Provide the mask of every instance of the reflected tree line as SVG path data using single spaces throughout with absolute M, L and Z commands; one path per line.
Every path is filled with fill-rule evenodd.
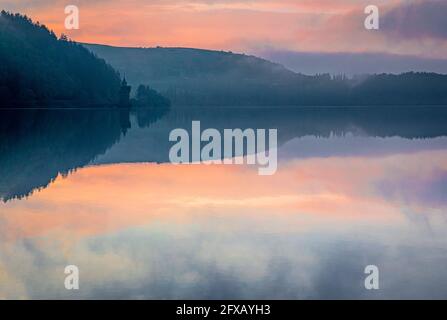
M 165 108 L 138 110 L 143 109 L 112 108 L 106 109 L 100 108 L 79 110 L 73 109 L 64 109 L 54 110 L 46 109 L 6 110 L 0 111 L 0 199 L 6 201 L 27 196 L 37 189 L 45 188 L 59 175 L 65 176 L 76 169 L 86 166 L 99 155 L 103 154 L 112 146 L 125 136 L 131 126 L 130 115 L 134 114 L 140 127 L 148 127 L 170 110 Z
M 136 126 L 131 130 L 140 130 L 143 139 L 137 142 L 137 149 L 121 154 L 113 163 L 132 162 L 168 162 L 169 149 L 171 145 L 168 139 L 170 131 L 175 128 L 190 129 L 192 120 L 200 120 L 203 128 L 215 128 L 221 131 L 226 128 L 277 128 L 279 146 L 296 137 L 308 136 L 325 137 L 333 135 L 342 136 L 349 132 L 366 136 L 385 137 L 398 136 L 409 139 L 418 138 L 431 138 L 447 135 L 447 108 L 436 107 L 354 108 L 329 108 L 270 108 L 192 108 L 171 110 L 167 108 L 128 108 L 52 110 L 46 109 L 24 110 L 4 110 L 0 112 L 0 198 L 4 201 L 29 196 L 34 190 L 45 188 L 59 175 L 65 176 L 77 169 L 93 163 L 98 156 L 103 154 L 120 140 L 127 139 L 126 134 L 131 127 Z M 152 126 L 158 121 L 156 130 L 152 130 Z

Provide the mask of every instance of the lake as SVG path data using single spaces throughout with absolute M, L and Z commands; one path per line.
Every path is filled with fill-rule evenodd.
M 115 109 L 0 110 L 0 286 L 0 298 L 29 299 L 323 299 L 447 299 L 447 107 L 389 107 L 304 107 L 139 109 L 134 111 Z M 168 154 L 173 143 L 168 140 L 170 131 L 176 128 L 190 129 L 193 120 L 200 121 L 203 128 L 215 128 L 221 132 L 226 128 L 275 128 L 278 132 L 278 168 L 274 175 L 261 176 L 254 165 L 170 164 Z M 68 264 L 79 267 L 79 290 L 66 290 L 64 269 Z M 380 286 L 378 290 L 366 290 L 365 267 L 369 265 L 378 266 Z

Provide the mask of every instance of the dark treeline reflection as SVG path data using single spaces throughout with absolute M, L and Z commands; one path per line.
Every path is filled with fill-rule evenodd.
M 223 129 L 246 128 L 259 129 L 277 128 L 278 132 L 278 145 L 280 146 L 294 138 L 303 136 L 324 137 L 336 136 L 343 137 L 346 133 L 351 133 L 357 136 L 386 138 L 395 136 L 407 139 L 421 139 L 447 136 L 447 107 L 423 107 L 277 107 L 217 108 L 195 107 L 175 108 L 166 116 L 149 129 L 139 130 L 132 130 L 132 134 L 123 139 L 111 152 L 95 161 L 95 164 L 130 163 L 135 162 L 154 162 L 161 163 L 168 162 L 169 151 L 173 143 L 168 140 L 170 131 L 176 128 L 183 128 L 188 131 L 191 139 L 191 121 L 200 120 L 201 131 L 210 128 L 218 129 L 223 137 Z
M 332 135 L 344 136 L 347 132 L 364 136 L 383 137 L 397 136 L 409 139 L 447 136 L 447 107 L 368 107 L 356 108 L 352 107 L 334 108 L 265 108 L 177 108 L 168 113 L 168 109 L 152 109 L 138 108 L 131 112 L 127 109 L 53 110 L 38 109 L 34 110 L 0 110 L 0 198 L 4 201 L 25 197 L 37 189 L 44 188 L 60 174 L 65 175 L 78 168 L 91 164 L 133 162 L 168 162 L 169 149 L 173 143 L 168 140 L 170 130 L 177 128 L 184 128 L 190 132 L 191 120 L 200 120 L 202 129 L 215 128 L 222 131 L 226 128 L 277 128 L 279 146 L 296 137 L 308 136 L 325 137 Z M 118 142 L 124 146 L 112 155 L 106 156 L 99 161 L 94 160 Z
M 59 174 L 66 175 L 72 170 L 86 165 L 99 154 L 103 153 L 111 146 L 120 139 L 122 133 L 126 131 L 129 126 L 129 120 L 125 110 L 87 110 L 83 111 L 43 110 L 28 110 L 24 111 L 2 111 L 0 121 L 0 196 L 4 201 L 14 198 L 20 198 L 27 195 L 37 188 L 45 187 Z
M 74 170 L 87 164 L 98 155 L 103 153 L 111 146 L 119 140 L 121 136 L 130 127 L 129 116 L 129 111 L 116 109 L 112 110 L 41 110 L 9 110 L 0 112 L 0 198 L 5 201 L 10 199 L 23 197 L 31 193 L 35 189 L 45 187 L 60 174 L 65 175 Z
M 366 136 L 383 137 L 399 136 L 405 138 L 429 138 L 446 135 L 447 108 L 432 106 L 390 107 L 273 107 L 221 108 L 206 108 L 202 107 L 178 109 L 170 114 L 165 120 L 170 128 L 181 127 L 186 129 L 191 128 L 191 120 L 200 120 L 202 128 L 215 128 L 221 130 L 225 128 L 277 128 L 279 140 L 283 142 L 295 137 L 307 136 L 326 137 L 333 135 L 342 136 L 347 133 L 362 134 Z

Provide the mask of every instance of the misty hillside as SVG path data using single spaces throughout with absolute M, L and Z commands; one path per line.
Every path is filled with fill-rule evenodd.
M 139 84 L 147 84 L 159 91 L 170 99 L 173 105 L 208 105 L 212 106 L 227 105 L 368 105 L 376 104 L 381 105 L 401 104 L 410 105 L 432 105 L 447 104 L 447 76 L 430 73 L 417 73 L 411 72 L 398 75 L 383 74 L 350 78 L 325 74 L 310 76 L 290 71 L 281 65 L 252 56 L 228 52 L 183 48 L 125 48 L 91 44 L 83 44 L 100 57 L 104 59 L 125 76 L 134 87 Z
M 252 56 L 221 51 L 216 51 L 186 48 L 124 48 L 91 44 L 83 44 L 89 49 L 100 57 L 103 58 L 121 73 L 125 75 L 130 84 L 134 87 L 139 84 L 148 84 L 169 97 L 174 104 L 202 105 L 207 104 L 215 105 L 226 104 L 241 104 L 262 103 L 259 97 L 263 96 L 262 100 L 268 104 L 277 104 L 280 97 L 276 97 L 278 87 L 288 84 L 306 80 L 308 77 L 294 73 L 280 65 Z
M 116 71 L 103 60 L 98 58 L 82 46 L 63 37 L 58 39 L 54 33 L 39 23 L 35 23 L 26 16 L 1 11 L 0 16 L 0 106 L 11 107 L 62 105 L 86 105 L 116 102 L 120 84 L 120 79 Z
M 234 54 L 230 52 L 208 50 L 187 48 L 133 48 L 117 47 L 93 44 L 82 44 L 87 48 L 114 65 L 117 70 L 122 72 L 127 71 L 129 80 L 138 82 L 150 79 L 161 83 L 176 80 L 200 77 L 222 77 L 230 75 L 235 76 L 254 77 L 259 78 L 260 75 L 264 76 L 279 77 L 288 77 L 295 76 L 295 73 L 288 70 L 282 66 L 253 56 L 249 56 L 242 54 Z

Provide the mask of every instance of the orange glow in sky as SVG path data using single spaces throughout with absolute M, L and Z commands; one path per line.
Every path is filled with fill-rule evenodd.
M 336 52 L 383 52 L 413 54 L 424 56 L 445 56 L 447 49 L 446 39 L 427 35 L 421 38 L 403 39 L 396 35 L 392 36 L 386 30 L 375 32 L 368 32 L 364 27 L 364 9 L 371 1 L 359 0 L 225 0 L 168 0 L 90 1 L 78 0 L 70 1 L 69 5 L 78 5 L 80 12 L 80 30 L 65 30 L 64 25 L 66 0 L 20 0 L 16 1 L 0 0 L 1 6 L 11 11 L 25 13 L 35 20 L 45 24 L 58 34 L 64 33 L 76 41 L 123 46 L 152 47 L 159 46 L 206 48 L 220 50 L 232 50 L 238 52 L 256 52 L 262 50 L 281 49 L 301 51 Z M 382 15 L 409 2 L 401 0 L 377 0 L 373 3 L 380 7 Z M 417 0 L 422 3 L 430 0 Z

